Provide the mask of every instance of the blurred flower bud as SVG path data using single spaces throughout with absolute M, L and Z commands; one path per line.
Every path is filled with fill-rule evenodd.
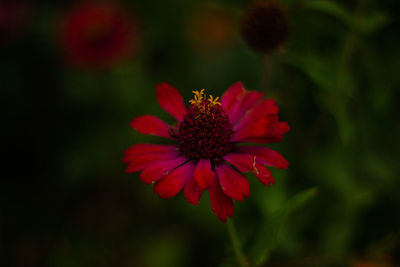
M 248 7 L 243 19 L 241 27 L 242 35 L 248 46 L 257 52 L 268 53 L 278 50 L 282 48 L 288 36 L 288 18 L 285 10 L 278 2 L 256 2 Z

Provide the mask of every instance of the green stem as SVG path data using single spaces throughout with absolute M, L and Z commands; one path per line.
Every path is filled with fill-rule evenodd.
M 238 237 L 237 232 L 233 223 L 231 219 L 228 219 L 226 223 L 234 251 L 236 257 L 241 267 L 248 267 L 249 265 L 245 256 L 240 246 L 240 243 Z
M 345 40 L 344 46 L 342 54 L 340 58 L 338 75 L 337 82 L 337 88 L 341 88 L 344 78 L 345 73 L 348 72 L 349 66 L 349 62 L 356 48 L 358 37 L 357 31 L 358 27 L 357 23 L 362 14 L 366 4 L 366 1 L 358 0 L 354 11 L 353 18 L 349 31 Z
M 350 140 L 352 131 L 351 124 L 347 121 L 349 116 L 347 112 L 350 97 L 352 97 L 355 89 L 350 85 L 346 84 L 348 79 L 347 75 L 351 75 L 351 59 L 357 48 L 358 34 L 358 26 L 357 24 L 362 14 L 366 4 L 366 0 L 358 0 L 353 15 L 353 20 L 351 24 L 346 38 L 344 44 L 343 50 L 340 58 L 338 72 L 337 71 L 336 89 L 332 91 L 331 97 L 331 103 L 341 103 L 340 105 L 336 104 L 330 107 L 332 113 L 336 119 L 342 141 L 344 145 L 348 145 Z
M 272 55 L 269 55 L 267 54 L 263 56 L 263 66 L 261 82 L 261 90 L 265 93 L 268 91 L 269 87 L 269 82 L 271 75 L 272 59 Z

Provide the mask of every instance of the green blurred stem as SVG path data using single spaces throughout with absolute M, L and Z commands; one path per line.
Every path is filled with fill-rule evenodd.
M 261 88 L 264 93 L 266 93 L 268 90 L 270 77 L 271 75 L 272 59 L 272 55 L 267 54 L 263 56 L 263 68 L 262 73 Z
M 337 76 L 336 85 L 337 90 L 333 91 L 331 96 L 332 102 L 341 103 L 343 105 L 337 105 L 334 107 L 332 107 L 332 111 L 337 121 L 342 141 L 346 146 L 349 142 L 349 138 L 348 133 L 345 133 L 344 129 L 346 121 L 344 120 L 349 117 L 346 111 L 348 103 L 348 99 L 353 95 L 354 88 L 350 87 L 346 87 L 346 77 L 350 72 L 350 65 L 351 59 L 357 47 L 358 35 L 358 26 L 357 24 L 365 8 L 367 1 L 363 0 L 358 0 L 353 14 L 353 19 L 351 25 L 344 43 L 343 51 L 340 57 L 338 72 Z M 341 99 L 347 99 L 347 102 L 345 102 Z
M 353 14 L 353 19 L 349 31 L 345 40 L 344 46 L 342 54 L 340 58 L 338 74 L 337 83 L 337 88 L 341 88 L 344 83 L 344 79 L 345 74 L 349 72 L 349 63 L 357 47 L 358 35 L 359 21 L 366 7 L 367 1 L 363 0 L 358 0 Z
M 228 219 L 226 223 L 234 251 L 236 257 L 241 267 L 248 267 L 249 265 L 247 261 L 246 257 L 243 252 L 240 246 L 240 243 L 238 237 L 237 232 L 233 223 L 231 219 Z

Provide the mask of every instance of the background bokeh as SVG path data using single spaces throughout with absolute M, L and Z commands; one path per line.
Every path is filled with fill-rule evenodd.
M 159 138 L 140 135 L 129 127 L 130 120 L 139 115 L 154 114 L 170 123 L 174 121 L 158 106 L 155 95 L 155 85 L 164 81 L 176 86 L 189 101 L 192 91 L 205 88 L 209 94 L 220 95 L 235 81 L 242 81 L 247 89 L 264 91 L 266 96 L 277 100 L 282 121 L 287 121 L 291 127 L 283 142 L 271 146 L 284 155 L 291 164 L 288 170 L 271 169 L 277 184 L 267 188 L 251 177 L 251 196 L 242 203 L 236 202 L 234 220 L 244 251 L 253 262 L 265 266 L 400 266 L 400 193 L 399 189 L 400 151 L 400 93 L 399 0 L 280 0 L 288 12 L 290 35 L 283 50 L 266 57 L 249 49 L 240 34 L 240 21 L 250 1 L 125 0 L 107 2 L 108 8 L 122 10 L 122 24 L 128 23 L 129 38 L 117 38 L 107 49 L 118 49 L 118 42 L 128 42 L 129 49 L 117 52 L 116 60 L 91 63 L 71 57 L 72 41 L 65 41 L 65 25 L 82 1 L 9 0 L 0 2 L 0 72 L 4 151 L 0 190 L 0 266 L 50 266 L 59 267 L 82 266 L 236 266 L 226 227 L 212 214 L 206 193 L 197 207 L 188 204 L 182 195 L 164 201 L 152 193 L 152 187 L 144 185 L 136 174 L 125 174 L 121 160 L 125 149 L 139 142 L 165 142 Z M 98 34 L 95 25 L 89 33 Z

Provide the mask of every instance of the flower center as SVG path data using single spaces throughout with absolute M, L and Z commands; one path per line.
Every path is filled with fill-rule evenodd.
M 229 119 L 217 98 L 214 99 L 210 94 L 208 99 L 204 99 L 204 88 L 200 92 L 196 91 L 192 92 L 195 94 L 194 99 L 190 100 L 191 105 L 181 124 L 180 123 L 178 142 L 179 140 L 179 148 L 181 152 L 191 159 L 211 158 L 220 157 L 233 150 L 233 144 L 229 142 L 232 134 L 232 126 L 229 122 Z

